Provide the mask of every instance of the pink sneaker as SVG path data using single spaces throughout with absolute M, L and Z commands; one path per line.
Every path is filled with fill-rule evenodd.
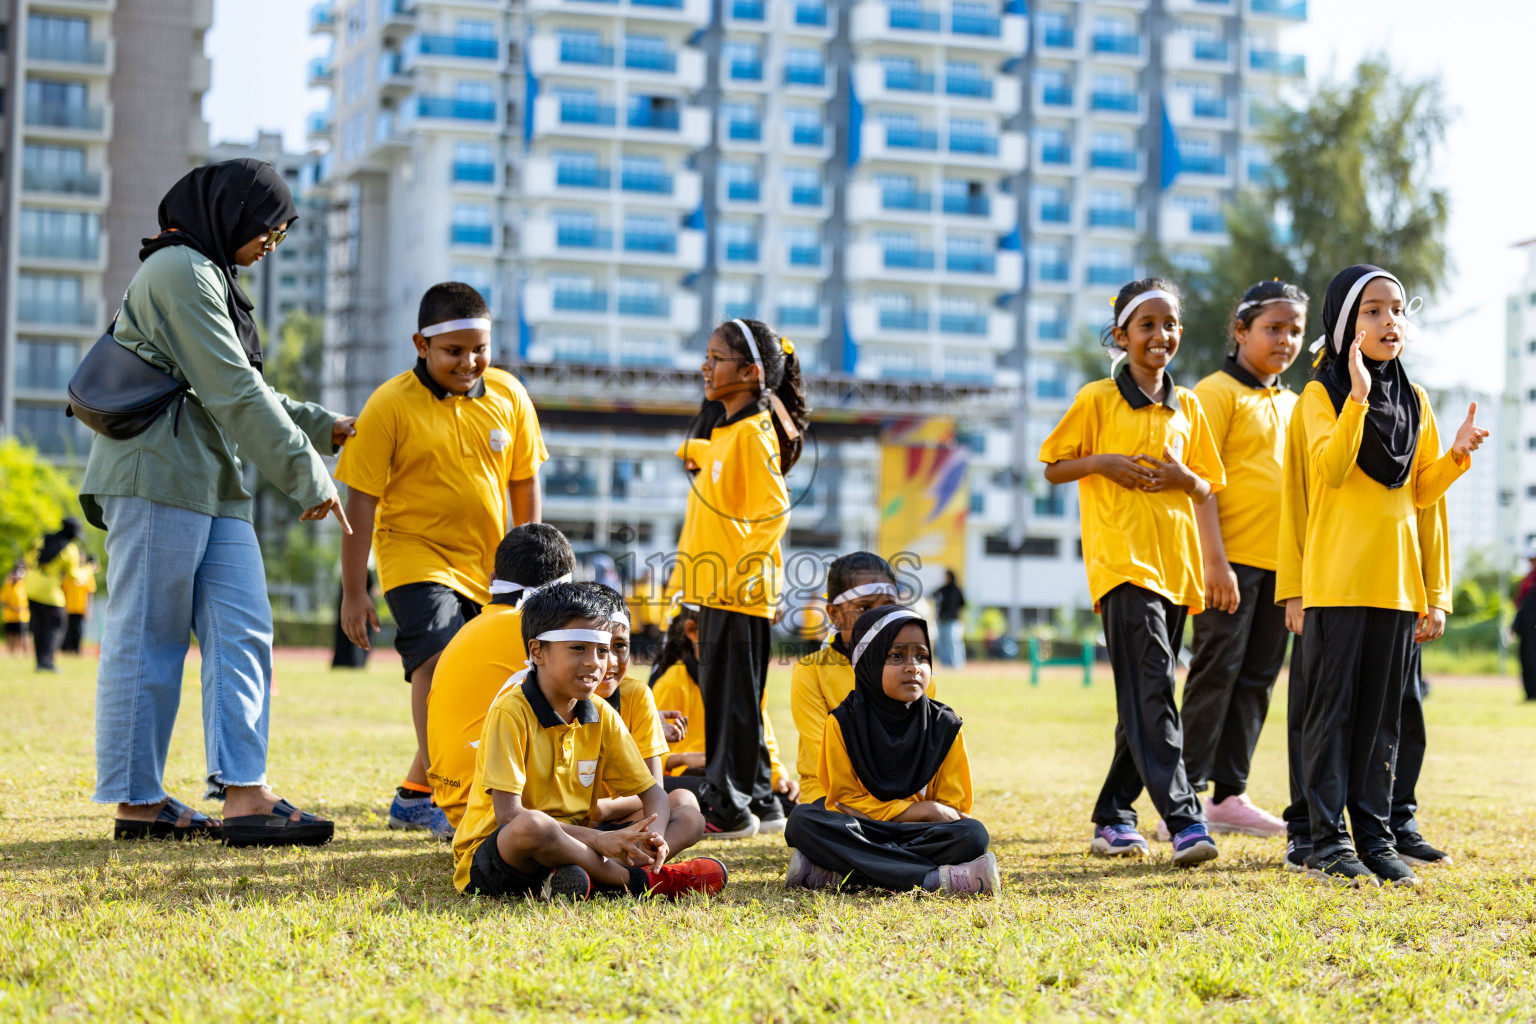
M 1208 798 L 1202 798 L 1205 808 L 1208 828 L 1211 833 L 1241 834 L 1262 837 L 1282 836 L 1286 834 L 1286 824 L 1279 818 L 1254 805 L 1246 794 L 1237 794 L 1215 804 Z

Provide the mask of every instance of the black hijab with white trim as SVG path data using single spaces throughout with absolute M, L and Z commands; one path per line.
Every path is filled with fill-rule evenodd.
M 1365 474 L 1389 489 L 1401 488 L 1410 477 L 1419 434 L 1420 404 L 1400 356 L 1384 362 L 1363 358 L 1372 382 L 1363 438 L 1355 462 Z M 1316 375 L 1329 394 L 1336 413 L 1341 413 L 1352 388 L 1348 351 L 1357 332 L 1356 324 L 1365 285 L 1373 278 L 1383 278 L 1396 283 L 1406 298 L 1406 291 L 1394 275 L 1373 265 L 1354 265 L 1337 274 L 1328 286 L 1323 308 L 1324 342 L 1332 354 L 1332 361 Z M 1406 331 L 1400 330 L 1400 338 L 1406 339 Z
M 882 679 L 886 657 L 901 630 L 912 623 L 920 626 L 928 642 L 927 621 L 909 609 L 897 606 L 881 606 L 862 613 L 851 632 L 855 688 L 831 714 L 838 721 L 854 772 L 873 796 L 884 801 L 903 800 L 921 792 L 935 776 L 960 732 L 962 720 L 951 708 L 924 695 L 909 704 L 893 699 L 884 693 Z

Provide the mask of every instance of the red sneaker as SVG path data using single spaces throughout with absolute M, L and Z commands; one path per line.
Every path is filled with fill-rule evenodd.
M 648 892 L 662 897 L 675 898 L 687 892 L 696 891 L 711 894 L 717 893 L 725 887 L 729 875 L 724 864 L 713 858 L 702 857 L 665 865 L 658 871 L 647 870 Z

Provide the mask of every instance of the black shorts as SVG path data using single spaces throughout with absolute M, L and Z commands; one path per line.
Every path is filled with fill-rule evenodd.
M 4 623 L 4 632 L 7 637 L 16 636 L 21 636 L 25 631 L 26 624 L 16 621 L 9 621 Z
M 472 857 L 468 883 L 464 891 L 465 895 L 476 895 L 491 897 L 519 896 L 537 892 L 550 873 L 550 869 L 542 869 L 536 877 L 523 874 L 505 863 L 501 857 L 496 842 L 500 829 L 491 834 L 476 847 Z
M 442 583 L 419 582 L 399 586 L 386 592 L 385 597 L 397 627 L 395 646 L 402 659 L 405 679 L 409 682 L 414 671 L 442 651 L 461 627 L 480 613 L 480 605 Z

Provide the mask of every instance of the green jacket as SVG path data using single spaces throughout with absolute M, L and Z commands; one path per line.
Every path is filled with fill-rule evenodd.
M 191 247 L 175 246 L 151 254 L 130 282 L 115 326 L 116 341 L 192 387 L 181 413 L 179 435 L 173 435 L 175 411 L 167 411 L 142 433 L 126 441 L 94 436 L 79 499 L 90 523 L 105 529 L 99 497 L 134 496 L 212 516 L 252 520 L 253 498 L 243 485 L 239 452 L 302 508 L 311 508 L 338 494 L 317 449 L 332 453 L 332 428 L 339 416 L 314 403 L 298 403 L 272 389 L 246 359 L 227 309 L 225 276 L 217 266 Z

